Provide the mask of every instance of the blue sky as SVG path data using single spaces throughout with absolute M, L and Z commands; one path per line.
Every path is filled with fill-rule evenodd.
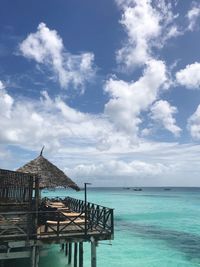
M 200 33 L 200 5 L 199 1 L 131 0 L 47 1 L 8 1 L 1 1 L 0 22 L 0 162 L 1 168 L 15 169 L 38 155 L 43 145 L 45 145 L 45 156 L 60 167 L 80 185 L 85 181 L 89 181 L 95 186 L 200 186 L 199 172 L 200 140 L 200 59 L 199 51 Z

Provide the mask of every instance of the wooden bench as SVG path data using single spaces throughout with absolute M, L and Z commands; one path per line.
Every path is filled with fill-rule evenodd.
M 79 217 L 77 216 L 84 217 L 85 215 L 85 213 L 70 212 L 69 212 L 62 212 L 63 215 L 67 217 Z

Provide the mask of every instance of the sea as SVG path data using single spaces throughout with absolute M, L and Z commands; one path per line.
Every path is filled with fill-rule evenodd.
M 114 221 L 115 227 L 114 240 L 110 241 L 100 241 L 97 249 L 97 267 L 184 267 L 193 267 L 200 266 L 200 188 L 160 188 L 142 188 L 142 191 L 134 191 L 133 188 L 88 188 L 87 193 L 88 201 L 102 205 L 107 207 L 114 208 Z M 66 258 L 59 245 L 55 245 L 45 249 L 44 256 L 41 256 L 39 266 L 42 267 L 64 267 L 69 266 Z M 84 191 L 76 192 L 70 190 L 60 189 L 53 191 L 43 191 L 43 196 L 52 197 L 64 197 L 69 196 L 80 199 L 84 199 Z M 90 243 L 84 243 L 84 267 L 90 267 Z M 24 267 L 28 266 L 26 261 L 20 260 L 13 266 L 18 267 Z

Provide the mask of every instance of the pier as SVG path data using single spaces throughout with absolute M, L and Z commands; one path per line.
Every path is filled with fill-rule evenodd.
M 40 199 L 39 177 L 35 175 L 0 169 L 0 261 L 2 266 L 5 261 L 9 259 L 26 258 L 30 258 L 30 267 L 38 267 L 40 256 L 43 247 L 47 245 L 60 244 L 63 252 L 66 256 L 66 262 L 76 267 L 83 267 L 83 258 L 84 242 L 90 242 L 91 246 L 91 267 L 97 267 L 97 245 L 100 240 L 112 240 L 114 237 L 114 218 L 113 209 L 105 207 L 99 205 L 68 197 L 62 199 L 58 198 L 50 199 L 46 198 Z

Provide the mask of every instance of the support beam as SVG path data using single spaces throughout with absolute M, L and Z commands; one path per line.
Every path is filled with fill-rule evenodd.
M 74 242 L 74 267 L 77 267 L 77 244 L 78 243 Z
M 83 267 L 83 242 L 80 242 L 79 245 L 79 267 Z
M 91 267 L 96 267 L 97 266 L 96 263 L 96 248 L 97 244 L 96 241 L 91 241 Z
M 71 264 L 72 252 L 72 243 L 69 243 L 69 249 L 68 253 L 69 251 L 68 256 L 68 264 Z

